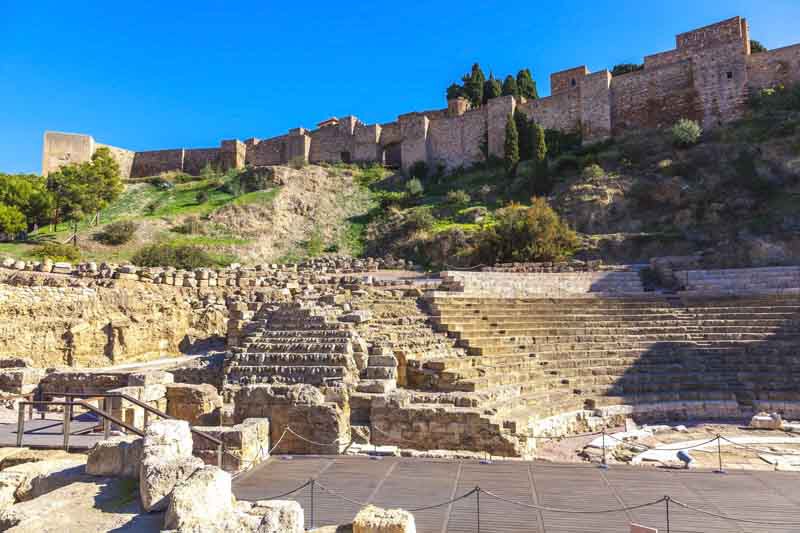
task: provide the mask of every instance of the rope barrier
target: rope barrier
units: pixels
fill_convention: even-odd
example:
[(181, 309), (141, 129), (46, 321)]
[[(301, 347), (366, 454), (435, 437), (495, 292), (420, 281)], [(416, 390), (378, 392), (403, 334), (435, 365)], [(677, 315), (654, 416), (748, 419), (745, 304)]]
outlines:
[(800, 527), (800, 522), (785, 522), (763, 521), (725, 515), (697, 508), (675, 499), (670, 499), (671, 502), (680, 507), (709, 516), (736, 522), (775, 526)]
[(265, 498), (258, 498), (261, 500), (273, 500), (280, 499), (295, 493), (304, 488), (308, 486), (312, 483), (312, 479), (305, 482), (305, 483), (290, 491), (282, 494), (271, 497)]
[(604, 514), (609, 513), (624, 512), (643, 508), (659, 504), (665, 501), (668, 498), (664, 497), (657, 500), (641, 504), (618, 508), (598, 510), (574, 510), (549, 507), (519, 502), (505, 498), (485, 489), (479, 489), (484, 493), (494, 498), (504, 502), (541, 511), (545, 511), (558, 513), (577, 514)]

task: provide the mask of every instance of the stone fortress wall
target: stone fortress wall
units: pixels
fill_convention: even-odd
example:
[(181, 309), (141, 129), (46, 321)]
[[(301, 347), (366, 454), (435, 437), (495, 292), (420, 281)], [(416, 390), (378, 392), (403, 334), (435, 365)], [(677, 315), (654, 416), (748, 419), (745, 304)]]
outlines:
[[(517, 108), (544, 127), (569, 132), (581, 131), (585, 142), (594, 142), (635, 129), (664, 127), (683, 117), (697, 120), (707, 129), (741, 117), (750, 91), (772, 86), (800, 82), (800, 44), (756, 54), (750, 52), (748, 24), (744, 18), (735, 17), (676, 36), (676, 49), (645, 56), (643, 69), (615, 77), (607, 70), (591, 73), (584, 65), (551, 74), (551, 96), (526, 101), (509, 96), (495, 98), (479, 109), (470, 109), (465, 99), (450, 100), (447, 109), (413, 112), (402, 115), (393, 123), (366, 125), (353, 116), (327, 119), (314, 130), (295, 128), (283, 135), (269, 139), (223, 140), (218, 148), (161, 150), (136, 152), (110, 146), (126, 178), (143, 177), (169, 171), (181, 171), (196, 175), (207, 163), (222, 169), (289, 163), (293, 161), (318, 162), (376, 162), (405, 169), (419, 161), (451, 169), (483, 161), (482, 145), (486, 139), (490, 155), (502, 156), (506, 118)], [(88, 135), (45, 132), (43, 156), (43, 175), (68, 162), (88, 160), (100, 144)]]

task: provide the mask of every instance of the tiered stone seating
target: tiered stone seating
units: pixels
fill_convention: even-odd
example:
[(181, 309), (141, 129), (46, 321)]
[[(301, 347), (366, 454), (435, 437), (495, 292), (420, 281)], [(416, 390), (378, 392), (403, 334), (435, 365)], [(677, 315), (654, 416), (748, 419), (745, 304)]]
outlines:
[(737, 400), (741, 405), (757, 400), (800, 400), (800, 351), (800, 299), (789, 297), (756, 297), (745, 299), (685, 300), (660, 296), (623, 298), (517, 299), (465, 296), (434, 297), (431, 306), (434, 322), (466, 348), (469, 356), (425, 362), (425, 367), (437, 373), (439, 390), (486, 392), (498, 387), (519, 386), (520, 396), (485, 402), (484, 408), (502, 418), (507, 426), (520, 430), (532, 420), (589, 407), (674, 401)]
[(358, 371), (353, 354), (354, 331), (348, 325), (332, 321), (307, 309), (294, 305), (284, 305), (275, 310), (262, 310), (248, 326), (243, 340), (239, 346), (232, 348), (226, 363), (227, 379), (232, 382), (249, 382), (304, 383), (320, 385), (333, 381), (355, 382), (358, 378)]
[(616, 271), (546, 273), (465, 272), (451, 271), (441, 273), (442, 289), (459, 291), (459, 296), (471, 295), (514, 298), (525, 297), (566, 297), (589, 294), (602, 295), (641, 295), (644, 291), (638, 269), (632, 268), (628, 270)]
[(781, 294), (800, 294), (800, 266), (784, 267), (747, 268), (739, 269), (679, 271), (675, 273), (676, 280), (688, 291), (718, 292), (734, 293), (773, 292)]

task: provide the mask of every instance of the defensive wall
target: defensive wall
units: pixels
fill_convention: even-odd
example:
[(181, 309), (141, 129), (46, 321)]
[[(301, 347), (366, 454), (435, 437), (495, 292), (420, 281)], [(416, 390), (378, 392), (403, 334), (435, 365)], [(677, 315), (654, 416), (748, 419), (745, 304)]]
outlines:
[[(642, 69), (614, 77), (607, 69), (592, 73), (583, 65), (551, 74), (551, 96), (529, 100), (508, 96), (496, 97), (480, 108), (470, 109), (465, 99), (449, 100), (447, 108), (401, 114), (395, 122), (367, 125), (354, 116), (334, 117), (319, 123), (317, 129), (293, 128), (283, 135), (267, 139), (222, 140), (219, 147), (136, 152), (109, 146), (122, 167), (123, 177), (142, 177), (169, 171), (181, 171), (196, 175), (206, 164), (223, 169), (297, 162), (375, 162), (406, 169), (418, 161), (450, 169), (483, 161), (483, 144), (487, 143), (489, 155), (502, 156), (507, 117), (517, 109), (546, 128), (570, 132), (581, 131), (584, 142), (595, 142), (630, 130), (665, 127), (684, 117), (699, 121), (706, 130), (741, 117), (751, 91), (782, 84), (800, 83), (800, 44), (755, 54), (751, 54), (747, 20), (737, 16), (714, 24), (677, 35), (675, 49), (645, 56)], [(43, 175), (68, 162), (88, 160), (100, 145), (89, 135), (45, 132), (43, 156)]]

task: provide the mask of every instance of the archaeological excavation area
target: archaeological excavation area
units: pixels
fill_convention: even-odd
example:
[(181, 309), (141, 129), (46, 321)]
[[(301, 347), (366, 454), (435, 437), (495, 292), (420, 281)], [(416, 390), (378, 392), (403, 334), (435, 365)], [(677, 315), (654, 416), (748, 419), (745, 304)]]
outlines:
[[(484, 531), (625, 531), (632, 522), (664, 529), (667, 507), (677, 531), (796, 531), (800, 524), (795, 491), (800, 465), (800, 352), (800, 266), (700, 271), (681, 258), (661, 258), (642, 265), (605, 265), (601, 263), (517, 264), (432, 274), (399, 260), (322, 257), (299, 264), (193, 271), (99, 264), (40, 263), (6, 260), (0, 269), (0, 386), (3, 403), (0, 428), (0, 530), (35, 531), (44, 513), (76, 507), (88, 497), (124, 504), (100, 517), (64, 515), (72, 527), (95, 518), (111, 530), (127, 511), (130, 524), (181, 531), (293, 531), (345, 524), (354, 531), (413, 531), (469, 531), (480, 521)], [(397, 529), (368, 529), (371, 520)], [(733, 520), (758, 517), (760, 525)], [(199, 507), (203, 498), (222, 503)]]

